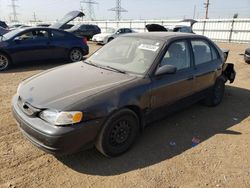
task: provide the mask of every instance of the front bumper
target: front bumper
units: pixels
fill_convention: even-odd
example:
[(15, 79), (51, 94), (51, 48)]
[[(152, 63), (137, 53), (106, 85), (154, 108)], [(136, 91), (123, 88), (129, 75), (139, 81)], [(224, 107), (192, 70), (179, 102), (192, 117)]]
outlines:
[(102, 120), (94, 120), (77, 124), (76, 125), (61, 127), (55, 126), (48, 123), (37, 117), (30, 117), (25, 114), (20, 108), (17, 104), (17, 96), (14, 96), (12, 102), (12, 111), (15, 118), (21, 131), (26, 138), (32, 143), (41, 149), (49, 153), (56, 154), (69, 154), (74, 153), (83, 149), (93, 146), (95, 140), (102, 124)]

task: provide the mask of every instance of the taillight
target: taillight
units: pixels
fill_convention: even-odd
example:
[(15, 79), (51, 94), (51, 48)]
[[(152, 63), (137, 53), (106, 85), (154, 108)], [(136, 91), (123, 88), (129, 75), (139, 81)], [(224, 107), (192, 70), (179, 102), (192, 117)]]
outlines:
[(83, 39), (83, 43), (86, 44), (87, 44), (87, 38), (85, 36)]

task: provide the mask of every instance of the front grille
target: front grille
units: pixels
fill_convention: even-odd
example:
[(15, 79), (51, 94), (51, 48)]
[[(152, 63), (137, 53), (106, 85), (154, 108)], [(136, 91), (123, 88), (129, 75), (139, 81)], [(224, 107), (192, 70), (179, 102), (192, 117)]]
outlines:
[(19, 96), (18, 99), (18, 106), (26, 115), (31, 116), (36, 116), (41, 110), (37, 108), (34, 107), (24, 100)]

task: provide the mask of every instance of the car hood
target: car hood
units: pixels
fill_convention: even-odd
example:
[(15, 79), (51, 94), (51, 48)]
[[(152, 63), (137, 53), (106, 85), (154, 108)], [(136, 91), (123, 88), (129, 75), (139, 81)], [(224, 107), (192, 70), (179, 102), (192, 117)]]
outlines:
[(50, 26), (49, 27), (51, 28), (60, 29), (65, 25), (71, 21), (78, 17), (82, 17), (86, 15), (83, 12), (79, 11), (72, 11), (70, 12), (63, 17), (62, 19)]
[(30, 78), (21, 83), (18, 89), (18, 93), (21, 98), (33, 106), (41, 109), (47, 108), (59, 110), (62, 110), (67, 107), (80, 101), (82, 102), (90, 97), (99, 93), (105, 90), (109, 90), (126, 83), (137, 78), (133, 76), (95, 67), (82, 62), (72, 64), (49, 70), (43, 73), (41, 73)]
[(98, 37), (103, 38), (109, 36), (113, 35), (111, 34), (113, 33), (102, 33), (94, 35), (94, 37)]

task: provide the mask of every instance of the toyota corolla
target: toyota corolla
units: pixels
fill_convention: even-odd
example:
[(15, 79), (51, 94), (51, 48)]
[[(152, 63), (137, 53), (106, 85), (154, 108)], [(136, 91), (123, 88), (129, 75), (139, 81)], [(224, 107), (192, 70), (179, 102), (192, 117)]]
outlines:
[(47, 152), (59, 154), (73, 153), (83, 149), (95, 146), (100, 152), (107, 156), (117, 156), (128, 150), (133, 144), (138, 134), (150, 123), (186, 106), (200, 101), (209, 106), (217, 106), (222, 100), (226, 81), (234, 82), (235, 73), (233, 64), (225, 64), (225, 54), (210, 40), (203, 36), (191, 34), (164, 32), (156, 32), (154, 33), (145, 33), (124, 35), (112, 41), (95, 53), (87, 60), (53, 69), (34, 76), (22, 82), (18, 87), (17, 94), (13, 97), (12, 106), (14, 116), (22, 133), (34, 144)]

